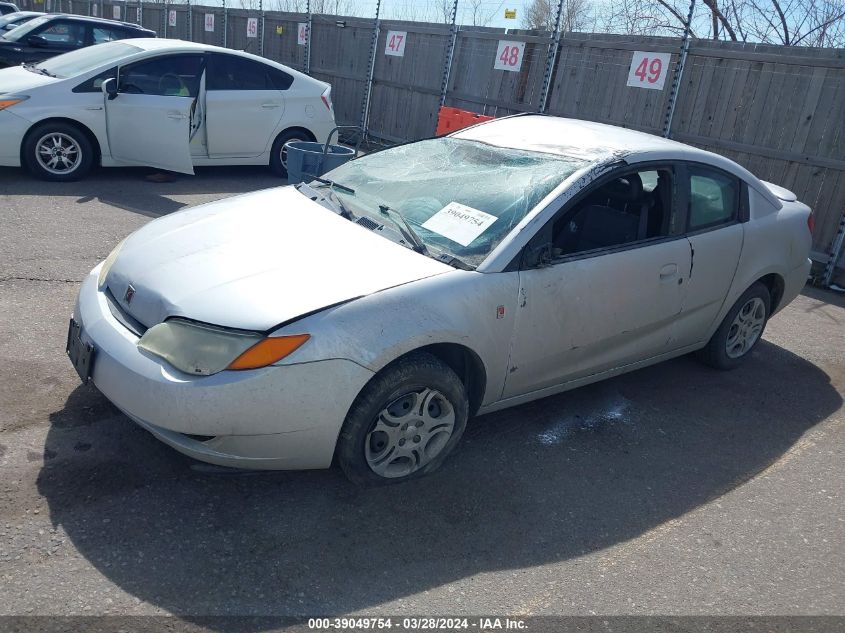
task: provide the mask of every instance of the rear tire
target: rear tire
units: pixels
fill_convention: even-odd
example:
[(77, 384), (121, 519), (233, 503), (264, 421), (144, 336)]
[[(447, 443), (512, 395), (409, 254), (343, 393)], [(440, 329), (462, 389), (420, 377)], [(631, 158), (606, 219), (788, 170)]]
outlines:
[(389, 365), (372, 379), (360, 393), (351, 407), (340, 433), (337, 448), (338, 461), (346, 476), (356, 484), (367, 486), (402, 482), (425, 475), (437, 469), (458, 443), (465, 428), (468, 416), (468, 400), (464, 386), (453, 370), (431, 354), (419, 352), (409, 355)]
[(730, 310), (706, 346), (697, 353), (698, 358), (707, 365), (722, 370), (728, 370), (736, 368), (746, 359), (762, 337), (770, 313), (771, 297), (768, 289), (761, 282), (756, 282), (743, 293)]
[(286, 162), (284, 146), (287, 142), (294, 141), (314, 141), (313, 137), (305, 131), (296, 129), (285, 131), (279, 134), (274, 141), (271, 151), (270, 162), (270, 167), (273, 172), (280, 177), (287, 178), (288, 174), (286, 167)]
[(57, 122), (43, 124), (30, 131), (23, 144), (23, 162), (32, 174), (38, 178), (50, 181), (66, 182), (78, 180), (84, 177), (91, 171), (95, 156), (94, 146), (85, 133), (78, 127), (68, 123)]

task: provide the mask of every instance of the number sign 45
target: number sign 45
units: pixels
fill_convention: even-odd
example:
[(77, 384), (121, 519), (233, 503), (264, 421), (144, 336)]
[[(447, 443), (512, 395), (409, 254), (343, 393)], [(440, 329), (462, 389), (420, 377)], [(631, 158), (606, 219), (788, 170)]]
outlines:
[(494, 69), (516, 72), (520, 72), (523, 59), (525, 44), (526, 43), (522, 42), (499, 40), (494, 67)]
[(667, 53), (655, 53), (638, 51), (633, 53), (632, 60), (626, 86), (633, 87), (662, 90), (664, 85), (670, 64), (671, 55)]

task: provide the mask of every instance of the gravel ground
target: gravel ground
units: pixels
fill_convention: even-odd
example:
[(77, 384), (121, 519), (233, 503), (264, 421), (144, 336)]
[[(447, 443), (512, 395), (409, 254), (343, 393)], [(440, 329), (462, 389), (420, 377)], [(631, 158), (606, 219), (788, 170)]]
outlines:
[(810, 288), (770, 323), (764, 340), (741, 370), (720, 374), (684, 357), (602, 383), (471, 421), (460, 451), (434, 477), (377, 490), (357, 490), (336, 469), (301, 473), (240, 473), (205, 467), (160, 444), (111, 406), (93, 387), (82, 387), (64, 354), (67, 321), (80, 280), (122, 237), (155, 217), (189, 205), (279, 184), (261, 169), (202, 170), (198, 176), (162, 184), (145, 183), (141, 170), (106, 170), (79, 184), (41, 183), (13, 169), (0, 169), (0, 550), (0, 614), (194, 614), (306, 615), (352, 613), (391, 614), (845, 614), (845, 513), (843, 509), (845, 430), (845, 296)]

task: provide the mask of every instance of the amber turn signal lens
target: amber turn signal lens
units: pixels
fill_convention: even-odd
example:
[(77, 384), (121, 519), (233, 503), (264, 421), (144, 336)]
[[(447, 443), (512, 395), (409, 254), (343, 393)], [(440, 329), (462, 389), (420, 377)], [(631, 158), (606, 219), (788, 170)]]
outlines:
[(289, 336), (265, 338), (248, 349), (239, 356), (229, 365), (227, 369), (236, 370), (254, 369), (267, 366), (280, 360), (292, 353), (311, 338), (309, 334), (302, 334)]
[(12, 99), (0, 100), (0, 110), (2, 110), (19, 103), (23, 101), (24, 99), (17, 98), (19, 99)]

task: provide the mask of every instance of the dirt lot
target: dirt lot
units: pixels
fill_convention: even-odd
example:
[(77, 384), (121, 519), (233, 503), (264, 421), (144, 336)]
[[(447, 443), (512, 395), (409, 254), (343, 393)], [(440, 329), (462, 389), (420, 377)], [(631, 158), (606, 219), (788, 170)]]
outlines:
[(390, 614), (845, 614), (845, 412), (845, 296), (809, 289), (773, 321), (750, 361), (736, 372), (719, 374), (686, 357), (593, 386), (471, 421), (461, 449), (435, 477), (377, 490), (357, 490), (336, 471), (246, 474), (202, 466), (163, 446), (112, 407), (93, 387), (82, 387), (64, 354), (65, 334), (79, 280), (125, 235), (153, 218), (192, 204), (279, 184), (261, 169), (207, 170), (165, 185), (143, 181), (144, 170), (111, 170), (71, 185), (36, 182), (15, 169), (0, 172), (0, 614), (328, 614), (356, 612)]

